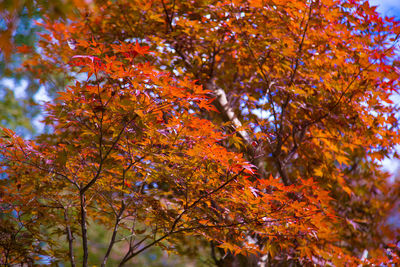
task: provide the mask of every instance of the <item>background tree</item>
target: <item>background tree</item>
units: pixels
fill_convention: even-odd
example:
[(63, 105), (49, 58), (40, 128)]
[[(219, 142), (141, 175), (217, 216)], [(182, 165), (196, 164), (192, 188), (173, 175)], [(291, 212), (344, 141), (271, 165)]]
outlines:
[[(298, 190), (304, 182), (299, 177), (314, 177), (322, 187), (330, 192), (331, 201), (339, 220), (314, 226), (316, 239), (301, 238), (299, 234), (277, 238), (268, 238), (250, 228), (244, 235), (256, 244), (262, 259), (270, 264), (303, 264), (308, 261), (323, 265), (327, 260), (340, 265), (341, 261), (356, 261), (368, 252), (369, 259), (378, 261), (394, 255), (386, 251), (388, 241), (398, 238), (387, 227), (385, 218), (392, 209), (398, 192), (388, 181), (388, 175), (380, 169), (380, 160), (393, 155), (398, 138), (397, 108), (389, 98), (398, 91), (397, 52), (399, 25), (393, 18), (381, 18), (366, 1), (321, 1), (155, 1), (120, 1), (116, 3), (99, 1), (93, 4), (92, 9), (80, 9), (80, 15), (67, 22), (49, 22), (42, 24), (50, 33), (42, 36), (40, 54), (32, 55), (26, 66), (42, 66), (55, 73), (70, 73), (68, 62), (76, 55), (96, 55), (103, 60), (113, 55), (99, 50), (87, 51), (89, 41), (103, 47), (109, 47), (121, 43), (138, 42), (149, 46), (154, 52), (144, 57), (159, 69), (173, 72), (173, 79), (182, 80), (187, 76), (205, 88), (219, 112), (201, 109), (199, 105), (188, 108), (190, 112), (213, 121), (227, 138), (218, 142), (229, 150), (243, 153), (247, 160), (258, 167), (256, 177), (249, 179), (265, 185), (261, 191), (279, 203), (305, 202)], [(212, 255), (217, 265), (231, 265), (240, 260), (231, 253), (238, 249), (217, 239), (210, 238), (225, 250), (220, 259), (217, 252)], [(285, 198), (276, 193), (282, 187), (296, 188)], [(157, 182), (158, 190), (169, 192), (168, 182)], [(163, 120), (172, 120), (177, 115), (162, 111)], [(282, 184), (272, 182), (270, 175), (280, 177)], [(98, 79), (98, 83), (111, 80), (106, 76)], [(67, 42), (80, 44), (72, 49)], [(104, 64), (110, 65), (112, 60), (106, 60)]]
[[(35, 104), (35, 96), (42, 87), (50, 97), (55, 97), (56, 92), (62, 90), (68, 80), (68, 76), (58, 73), (46, 73), (42, 71), (42, 83), (38, 82), (37, 75), (32, 75), (30, 70), (22, 69), (20, 64), (26, 59), (23, 53), (17, 53), (17, 51), (23, 52), (27, 52), (34, 47), (42, 28), (35, 23), (35, 20), (39, 20), (45, 17), (47, 19), (65, 19), (73, 15), (74, 10), (78, 7), (88, 7), (89, 1), (67, 0), (44, 1), (38, 0), (26, 0), (22, 1), (18, 0), (5, 0), (0, 2), (0, 103), (0, 124), (15, 129), (18, 127), (18, 132), (25, 134), (34, 134), (36, 131), (33, 124), (34, 119), (40, 112), (39, 106)], [(22, 93), (16, 94), (14, 88), (19, 87)], [(36, 66), (36, 70), (41, 69), (40, 66)]]

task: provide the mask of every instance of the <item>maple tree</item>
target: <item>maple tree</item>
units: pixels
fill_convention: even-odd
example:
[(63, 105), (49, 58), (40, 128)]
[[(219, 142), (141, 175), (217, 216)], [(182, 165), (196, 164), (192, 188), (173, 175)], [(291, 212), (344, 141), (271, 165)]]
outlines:
[[(396, 155), (394, 148), (399, 142), (398, 109), (389, 97), (399, 92), (398, 46), (400, 24), (392, 18), (383, 18), (365, 1), (348, 0), (290, 1), (205, 1), (95, 1), (86, 10), (83, 3), (66, 21), (49, 19), (40, 24), (48, 32), (41, 34), (40, 52), (23, 45), (19, 51), (30, 55), (24, 66), (44, 83), (50, 73), (66, 73), (71, 83), (54, 102), (47, 104), (45, 123), (54, 128), (53, 133), (41, 135), (34, 140), (24, 140), (6, 128), (1, 139), (2, 167), (2, 237), (0, 246), (2, 263), (31, 262), (45, 255), (53, 262), (69, 260), (74, 267), (80, 261), (87, 267), (90, 248), (87, 232), (91, 222), (100, 223), (110, 230), (110, 239), (101, 264), (106, 264), (114, 248), (122, 244), (121, 266), (155, 244), (171, 251), (181, 243), (179, 236), (201, 237), (211, 243), (213, 260), (217, 266), (250, 265), (253, 261), (279, 265), (314, 264), (320, 265), (395, 264), (399, 263), (396, 233), (390, 229), (385, 220), (397, 203), (398, 185), (389, 183), (387, 174), (381, 169), (380, 160)], [(68, 243), (68, 248), (57, 242), (62, 235)], [(76, 258), (76, 246), (81, 248), (83, 258)]]

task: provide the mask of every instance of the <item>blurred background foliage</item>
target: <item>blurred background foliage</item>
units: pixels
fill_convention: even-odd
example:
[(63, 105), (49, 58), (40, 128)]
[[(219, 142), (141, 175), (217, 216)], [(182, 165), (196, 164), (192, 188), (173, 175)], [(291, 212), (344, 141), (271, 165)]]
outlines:
[(9, 127), (15, 129), (20, 133), (26, 134), (35, 132), (32, 123), (32, 119), (38, 114), (39, 110), (38, 106), (34, 104), (34, 96), (39, 89), (39, 83), (32, 78), (28, 73), (20, 69), (23, 58), (22, 54), (15, 53), (16, 47), (24, 45), (30, 46), (34, 46), (37, 36), (37, 32), (41, 30), (35, 24), (34, 20), (40, 18), (40, 12), (33, 7), (33, 1), (4, 0), (0, 4), (0, 100), (0, 125)]
[(33, 77), (31, 73), (21, 66), (25, 56), (23, 53), (15, 53), (22, 47), (35, 47), (35, 44), (38, 40), (38, 34), (42, 31), (41, 27), (37, 24), (44, 17), (51, 19), (66, 19), (68, 15), (72, 15), (76, 8), (89, 1), (65, 0), (2, 0), (0, 3), (0, 106), (0, 125), (9, 127), (15, 130), (20, 134), (25, 135), (31, 135), (37, 133), (40, 127), (36, 126), (34, 118), (40, 114), (40, 108), (37, 104), (37, 99), (41, 97), (38, 92), (42, 95), (46, 94), (54, 97), (56, 91), (60, 90), (65, 84), (61, 77), (48, 77), (47, 81), (42, 83)]

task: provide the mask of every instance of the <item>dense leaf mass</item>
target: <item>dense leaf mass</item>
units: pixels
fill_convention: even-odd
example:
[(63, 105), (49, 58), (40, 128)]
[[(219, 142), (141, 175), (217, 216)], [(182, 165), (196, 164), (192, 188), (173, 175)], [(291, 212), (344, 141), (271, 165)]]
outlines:
[[(52, 103), (47, 103), (45, 123), (53, 129), (52, 133), (40, 135), (34, 140), (24, 140), (5, 127), (0, 142), (2, 174), (4, 178), (0, 180), (1, 196), (0, 260), (3, 264), (32, 263), (44, 256), (50, 261), (88, 264), (91, 251), (88, 230), (94, 222), (109, 229), (110, 237), (100, 261), (105, 266), (112, 254), (122, 266), (153, 245), (179, 253), (187, 238), (203, 240), (195, 245), (211, 244), (211, 257), (217, 266), (251, 266), (254, 262), (279, 266), (318, 265), (399, 264), (398, 234), (387, 224), (387, 218), (395, 207), (399, 188), (381, 168), (381, 160), (396, 155), (394, 148), (399, 143), (398, 108), (391, 99), (399, 90), (398, 47), (400, 24), (392, 18), (382, 18), (367, 1), (349, 0), (293, 0), (175, 1), (83, 1), (63, 20), (49, 17), (38, 24), (47, 31), (42, 33), (38, 49), (20, 48), (28, 56), (24, 66), (43, 83), (53, 74), (64, 73), (69, 84)], [(68, 244), (58, 242), (61, 235)]]

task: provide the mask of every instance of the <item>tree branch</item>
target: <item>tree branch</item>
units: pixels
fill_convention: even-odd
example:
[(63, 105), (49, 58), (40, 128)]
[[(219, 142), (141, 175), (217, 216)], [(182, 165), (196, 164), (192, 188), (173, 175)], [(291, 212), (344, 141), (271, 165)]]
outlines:
[(76, 265), (73, 252), (73, 240), (74, 240), (70, 225), (69, 224), (68, 209), (66, 208), (64, 208), (64, 217), (66, 224), (66, 231), (69, 248), (69, 255), (71, 266), (71, 267), (75, 267)]
[[(81, 194), (85, 193), (98, 179), (100, 176), (102, 170), (103, 164), (105, 160), (114, 148), (115, 146), (119, 141), (122, 136), (123, 132), (124, 132), (126, 127), (135, 120), (138, 116), (136, 113), (135, 114), (132, 119), (125, 124), (122, 128), (118, 134), (118, 135), (108, 150), (105, 154), (100, 160), (99, 167), (96, 173), (95, 177), (91, 178), (93, 179), (89, 181), (89, 183), (80, 190)], [(100, 146), (100, 150), (101, 152), (101, 148)]]
[(124, 209), (125, 211), (125, 207), (123, 204), (122, 206), (116, 218), (116, 219), (112, 235), (107, 251), (103, 259), (103, 261), (101, 265), (103, 267), (105, 267), (109, 256), (112, 249), (116, 241), (116, 235), (118, 231), (119, 224), (121, 219), (121, 214), (122, 216)]
[(84, 192), (80, 192), (80, 207), (81, 223), (80, 221), (81, 226), (82, 240), (83, 260), (82, 265), (83, 267), (87, 267), (88, 265), (88, 244), (87, 233), (87, 229), (86, 220), (87, 222), (86, 203), (85, 194)]

